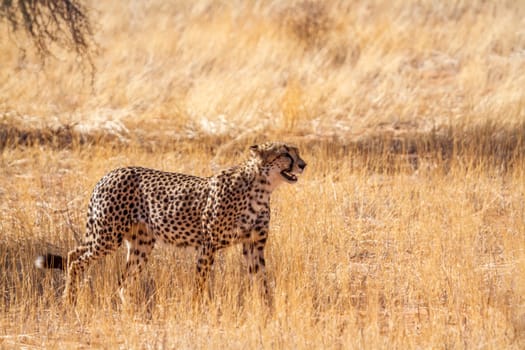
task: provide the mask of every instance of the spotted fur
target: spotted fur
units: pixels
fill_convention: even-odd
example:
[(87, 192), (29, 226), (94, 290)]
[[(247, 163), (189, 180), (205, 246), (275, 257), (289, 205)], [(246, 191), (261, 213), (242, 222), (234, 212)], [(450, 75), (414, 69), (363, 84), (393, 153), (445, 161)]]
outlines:
[(244, 163), (227, 169), (207, 178), (138, 167), (119, 168), (105, 175), (94, 188), (88, 208), (85, 242), (68, 253), (67, 267), (60, 256), (49, 254), (38, 257), (36, 262), (38, 267), (67, 269), (67, 278), (64, 296), (68, 301), (75, 297), (77, 280), (90, 263), (118, 249), (124, 241), (128, 249), (126, 267), (121, 288), (122, 298), (127, 286), (140, 275), (156, 243), (160, 242), (180, 246), (190, 246), (197, 249), (197, 277), (198, 291), (204, 288), (217, 250), (236, 244), (243, 244), (242, 253), (247, 263), (249, 273), (257, 276), (262, 285), (264, 296), (270, 298), (266, 280), (264, 250), (268, 235), (270, 216), (270, 194), (282, 182), (294, 183), (307, 164), (300, 158), (297, 147), (275, 142), (250, 147), (250, 155)]

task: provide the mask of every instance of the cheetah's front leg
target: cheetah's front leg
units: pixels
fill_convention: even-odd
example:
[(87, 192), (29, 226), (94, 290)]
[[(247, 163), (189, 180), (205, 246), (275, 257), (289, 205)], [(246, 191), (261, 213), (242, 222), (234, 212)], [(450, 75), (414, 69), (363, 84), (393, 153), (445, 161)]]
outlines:
[(215, 251), (210, 244), (205, 244), (200, 248), (198, 253), (196, 271), (197, 269), (197, 282), (196, 289), (197, 298), (201, 299), (204, 291), (207, 290), (209, 299), (211, 299), (211, 292), (208, 283), (209, 276), (211, 268), (214, 262), (214, 257)]
[(243, 244), (243, 255), (245, 259), (247, 266), (249, 274), (257, 280), (259, 291), (264, 298), (265, 302), (269, 305), (271, 305), (273, 300), (269, 290), (266, 271), (264, 253), (264, 249), (266, 241), (266, 236), (258, 241)]

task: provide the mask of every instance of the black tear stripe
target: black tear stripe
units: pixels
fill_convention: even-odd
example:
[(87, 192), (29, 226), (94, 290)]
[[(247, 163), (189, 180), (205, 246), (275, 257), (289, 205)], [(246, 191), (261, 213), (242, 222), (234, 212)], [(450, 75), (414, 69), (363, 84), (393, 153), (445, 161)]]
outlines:
[(285, 170), (288, 172), (292, 172), (293, 170), (294, 160), (292, 156), (288, 153), (287, 153), (285, 154), (284, 155), (284, 156), (290, 159), (290, 165), (288, 169)]

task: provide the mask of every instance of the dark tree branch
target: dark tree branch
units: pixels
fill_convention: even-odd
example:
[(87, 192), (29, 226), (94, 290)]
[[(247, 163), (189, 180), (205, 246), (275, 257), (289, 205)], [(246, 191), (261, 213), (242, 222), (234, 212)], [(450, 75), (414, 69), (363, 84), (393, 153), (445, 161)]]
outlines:
[(10, 29), (14, 32), (24, 32), (31, 40), (43, 62), (48, 56), (52, 56), (52, 46), (56, 45), (65, 49), (74, 51), (81, 60), (94, 72), (93, 54), (96, 53), (96, 44), (93, 37), (93, 32), (87, 9), (79, 0), (0, 0), (0, 20), (6, 21)]

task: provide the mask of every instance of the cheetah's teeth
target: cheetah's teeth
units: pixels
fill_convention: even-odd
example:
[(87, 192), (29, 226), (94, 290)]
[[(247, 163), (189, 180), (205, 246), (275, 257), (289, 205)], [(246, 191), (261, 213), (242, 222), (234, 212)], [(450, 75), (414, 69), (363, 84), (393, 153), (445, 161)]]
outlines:
[(281, 170), (281, 175), (287, 180), (291, 182), (296, 182), (297, 180), (297, 176), (296, 176), (292, 173), (285, 170), (283, 170), (282, 172)]

